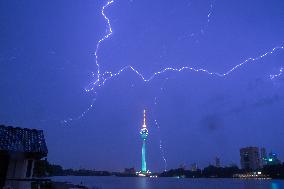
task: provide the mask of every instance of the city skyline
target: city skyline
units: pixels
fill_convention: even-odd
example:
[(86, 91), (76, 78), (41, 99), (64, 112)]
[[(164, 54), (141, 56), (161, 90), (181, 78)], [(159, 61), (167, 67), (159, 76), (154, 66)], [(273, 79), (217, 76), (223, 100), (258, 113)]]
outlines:
[(147, 128), (152, 132), (147, 138), (147, 166), (152, 172), (179, 167), (182, 163), (189, 166), (195, 163), (200, 167), (205, 167), (210, 163), (214, 164), (218, 156), (222, 165), (236, 164), (240, 166), (240, 149), (249, 146), (265, 147), (277, 153), (279, 159), (284, 160), (283, 142), (284, 110), (284, 63), (284, 31), (283, 18), (284, 2), (280, 0), (266, 0), (259, 2), (215, 0), (182, 0), (177, 2), (157, 0), (153, 2), (137, 0), (121, 1), (84, 1), (39, 2), (34, 0), (25, 3), (12, 0), (0, 2), (0, 78), (0, 124), (43, 130), (49, 150), (48, 161), (70, 168), (94, 168), (100, 170), (122, 170), (126, 167), (141, 168), (141, 136), (139, 132), (142, 123), (141, 114), (142, 109), (147, 109)]

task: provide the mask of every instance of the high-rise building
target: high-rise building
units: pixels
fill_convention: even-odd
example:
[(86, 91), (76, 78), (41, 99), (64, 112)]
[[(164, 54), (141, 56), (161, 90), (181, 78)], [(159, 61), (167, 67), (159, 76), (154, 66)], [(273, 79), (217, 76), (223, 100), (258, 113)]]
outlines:
[(247, 147), (245, 148), (241, 148), (240, 151), (240, 155), (241, 161), (240, 159), (241, 164), (241, 168), (247, 170), (256, 170), (260, 168), (259, 147)]
[(142, 160), (141, 164), (142, 162), (141, 168), (141, 172), (142, 174), (146, 174), (147, 173), (146, 156), (146, 139), (148, 135), (148, 130), (146, 124), (146, 112), (144, 109), (144, 116), (142, 128), (141, 127), (140, 134), (143, 142), (142, 147), (142, 155), (141, 162)]

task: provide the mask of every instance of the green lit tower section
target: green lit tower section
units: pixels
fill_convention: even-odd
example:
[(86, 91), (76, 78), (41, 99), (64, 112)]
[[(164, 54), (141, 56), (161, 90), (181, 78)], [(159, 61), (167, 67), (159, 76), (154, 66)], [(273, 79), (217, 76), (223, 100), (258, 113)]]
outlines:
[(142, 148), (142, 160), (141, 158), (142, 162), (140, 163), (142, 163), (141, 172), (143, 173), (147, 173), (146, 157), (146, 139), (148, 135), (148, 132), (146, 124), (146, 112), (144, 109), (144, 119), (142, 127), (141, 131), (140, 129), (140, 134), (143, 141)]

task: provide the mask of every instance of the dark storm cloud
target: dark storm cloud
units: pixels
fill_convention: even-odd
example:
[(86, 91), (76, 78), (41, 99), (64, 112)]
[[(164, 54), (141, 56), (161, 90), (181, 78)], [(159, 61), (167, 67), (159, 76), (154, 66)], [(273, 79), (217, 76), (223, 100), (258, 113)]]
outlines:
[(256, 102), (251, 104), (251, 107), (255, 107), (256, 108), (260, 107), (267, 106), (274, 104), (280, 101), (281, 99), (281, 97), (277, 94), (272, 95), (274, 96), (266, 97), (262, 98), (257, 100)]
[(222, 105), (222, 106), (227, 104), (230, 103), (230, 98), (231, 96), (227, 94), (218, 94), (218, 95), (211, 97), (206, 104), (211, 104)]
[(228, 114), (235, 113), (236, 113), (236, 114), (241, 112), (248, 108), (248, 105), (246, 101), (244, 99), (240, 104), (232, 108), (228, 113)]
[[(281, 101), (282, 97), (278, 94), (274, 94), (274, 95), (261, 98), (257, 99), (256, 100), (252, 102), (248, 100), (243, 100), (239, 105), (232, 108), (229, 112), (222, 115), (214, 113), (205, 115), (201, 118), (200, 123), (201, 127), (206, 129), (210, 131), (214, 131), (219, 129), (223, 127), (224, 125), (223, 116), (228, 115), (232, 113), (241, 113), (241, 112), (250, 110), (255, 108), (259, 108), (272, 105)], [(212, 104), (213, 103), (222, 104), (228, 104), (226, 99), (227, 99), (226, 96), (221, 95), (211, 99)]]
[(200, 124), (202, 127), (203, 128), (210, 131), (211, 132), (215, 131), (223, 127), (224, 126), (224, 122), (221, 116), (217, 114), (209, 114), (205, 115), (205, 116), (201, 118), (200, 123)]
[(243, 101), (237, 106), (231, 109), (230, 113), (239, 113), (243, 111), (250, 110), (252, 108), (258, 108), (272, 105), (282, 100), (282, 97), (280, 95), (276, 94), (274, 94), (274, 95), (261, 98), (260, 98), (253, 102), (249, 101)]
[(247, 90), (250, 91), (262, 86), (263, 86), (264, 82), (265, 81), (261, 78), (258, 78), (248, 83)]

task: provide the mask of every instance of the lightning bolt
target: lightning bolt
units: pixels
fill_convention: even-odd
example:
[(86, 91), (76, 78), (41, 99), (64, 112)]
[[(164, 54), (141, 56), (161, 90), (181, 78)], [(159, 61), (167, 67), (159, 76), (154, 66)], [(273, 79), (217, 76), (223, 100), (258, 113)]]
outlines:
[(213, 76), (222, 77), (226, 77), (228, 76), (238, 69), (249, 63), (252, 63), (257, 61), (269, 55), (273, 54), (278, 50), (283, 50), (284, 48), (283, 46), (278, 46), (276, 47), (275, 47), (270, 51), (264, 53), (256, 57), (251, 57), (240, 63), (231, 68), (225, 72), (222, 73), (218, 72), (213, 72), (203, 68), (198, 68), (186, 66), (180, 67), (181, 68), (168, 67), (161, 70), (152, 74), (151, 76), (147, 78), (140, 72), (132, 66), (130, 65), (124, 67), (117, 72), (115, 73), (110, 72), (106, 72), (101, 75), (101, 78), (99, 75), (98, 80), (97, 80), (89, 86), (91, 88), (86, 88), (85, 91), (87, 92), (91, 91), (95, 89), (95, 86), (100, 87), (104, 85), (106, 81), (118, 76), (127, 70), (133, 71), (140, 78), (145, 82), (149, 82), (155, 78), (157, 76), (167, 72), (180, 72), (188, 70), (190, 71), (197, 72), (202, 72), (209, 75)]
[[(67, 119), (59, 121), (63, 124), (66, 124), (70, 122), (79, 120), (83, 118), (94, 106), (95, 103), (97, 99), (96, 97), (92, 99), (92, 101), (85, 111), (84, 110), (81, 114), (76, 117), (71, 117)], [(97, 94), (95, 91), (95, 95)]]
[(270, 79), (272, 80), (281, 76), (283, 72), (284, 67), (283, 69), (283, 67), (281, 67), (278, 74), (270, 75)]
[[(159, 148), (161, 157), (164, 163), (164, 171), (168, 170), (167, 169), (167, 160), (164, 147), (161, 135), (161, 131), (160, 124), (159, 124), (157, 119), (155, 115), (155, 111), (153, 111), (152, 114), (153, 114), (155, 126), (156, 126), (158, 130), (159, 144)], [(154, 106), (155, 108), (158, 104), (158, 99), (156, 96), (154, 99)], [(168, 79), (167, 77), (166, 79), (163, 83), (161, 89), (161, 91), (163, 87)]]
[[(209, 70), (202, 68), (198, 68), (186, 66), (180, 67), (181, 68), (168, 67), (161, 70), (152, 74), (151, 76), (147, 78), (139, 71), (134, 67), (130, 65), (128, 65), (122, 68), (116, 72), (115, 73), (108, 71), (105, 72), (101, 74), (100, 65), (98, 60), (99, 58), (98, 54), (101, 44), (113, 34), (113, 31), (111, 25), (110, 20), (107, 16), (104, 11), (108, 7), (113, 3), (114, 3), (114, 0), (110, 0), (112, 1), (107, 1), (107, 3), (102, 7), (101, 12), (102, 15), (107, 23), (107, 27), (108, 31), (107, 34), (102, 37), (97, 43), (95, 53), (94, 52), (95, 57), (95, 61), (97, 68), (97, 72), (96, 76), (93, 72), (93, 77), (96, 77), (96, 80), (88, 85), (85, 89), (86, 93), (87, 92), (93, 91), (96, 87), (101, 87), (109, 80), (115, 77), (119, 76), (119, 75), (127, 70), (133, 71), (135, 74), (145, 82), (149, 82), (155, 78), (157, 76), (162, 74), (166, 72), (181, 72), (187, 70), (197, 72), (202, 72), (212, 76), (225, 77), (231, 74), (231, 73), (245, 65), (245, 64), (254, 62), (274, 53), (278, 50), (282, 50), (284, 48), (283, 46), (279, 46), (275, 47), (270, 51), (262, 54), (256, 57), (251, 57), (240, 63), (223, 73), (209, 71)], [(209, 24), (213, 9), (213, 0), (211, 3), (209, 12), (207, 16), (207, 25)]]
[[(167, 169), (167, 160), (165, 155), (165, 151), (163, 145), (163, 141), (162, 143), (161, 136), (159, 142), (159, 147), (162, 159), (163, 159), (164, 163), (164, 171), (168, 170)], [(158, 123), (157, 119), (153, 120), (155, 121), (155, 124), (158, 129), (159, 129), (159, 134), (160, 132), (160, 127)]]
[[(110, 0), (103, 6), (101, 10), (101, 14), (105, 20), (107, 24), (107, 34), (105, 35), (97, 42), (95, 52), (94, 51), (95, 58), (95, 62), (97, 69), (96, 75), (93, 71), (92, 76), (96, 79), (88, 85), (85, 89), (86, 92), (94, 91), (96, 93), (98, 89), (105, 85), (106, 82), (112, 79), (129, 70), (135, 73), (142, 81), (146, 82), (150, 82), (158, 76), (163, 74), (167, 72), (182, 72), (186, 71), (203, 73), (209, 75), (207, 76), (212, 76), (224, 78), (227, 77), (237, 70), (243, 67), (247, 64), (256, 62), (261, 59), (265, 57), (273, 54), (280, 50), (284, 50), (284, 46), (277, 46), (273, 48), (269, 51), (255, 57), (250, 57), (238, 64), (232, 67), (223, 73), (211, 71), (207, 69), (203, 68), (199, 68), (187, 66), (179, 67), (168, 67), (164, 68), (159, 71), (153, 73), (150, 77), (146, 77), (137, 69), (134, 66), (130, 65), (125, 66), (116, 72), (104, 71), (106, 72), (101, 72), (99, 60), (99, 50), (101, 45), (106, 39), (110, 38), (113, 33), (110, 20), (105, 13), (105, 9), (112, 5), (114, 2), (114, 0)], [(94, 102), (97, 100), (94, 98), (91, 104), (82, 114), (75, 118), (70, 118), (62, 122), (67, 123), (69, 119), (69, 121), (77, 120), (82, 118), (86, 114), (94, 107)], [(211, 1), (210, 8), (207, 17), (207, 25), (209, 24), (213, 9), (213, 1)], [(270, 75), (270, 80), (280, 76), (283, 70), (281, 67), (279, 74), (275, 75)]]
[[(99, 57), (98, 54), (100, 46), (103, 42), (104, 41), (109, 38), (112, 34), (113, 33), (109, 18), (106, 16), (104, 12), (107, 7), (111, 5), (111, 4), (115, 2), (113, 0), (109, 1), (102, 7), (101, 13), (105, 20), (106, 20), (108, 29), (108, 33), (100, 39), (97, 43), (95, 53), (94, 52), (95, 57), (95, 61), (97, 68), (97, 78), (93, 84), (95, 85), (100, 82), (101, 75), (100, 74), (100, 65), (98, 61)], [(95, 75), (93, 72), (93, 77), (95, 77)]]

